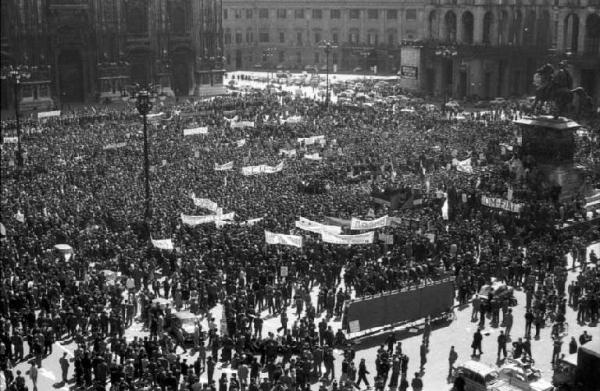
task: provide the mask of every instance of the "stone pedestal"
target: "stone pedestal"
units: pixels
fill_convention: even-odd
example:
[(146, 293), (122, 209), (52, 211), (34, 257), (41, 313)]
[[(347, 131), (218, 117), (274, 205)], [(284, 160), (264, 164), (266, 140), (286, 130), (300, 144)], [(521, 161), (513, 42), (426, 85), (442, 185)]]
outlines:
[(584, 180), (583, 171), (574, 165), (575, 141), (574, 131), (580, 128), (579, 123), (562, 117), (555, 119), (550, 116), (537, 116), (539, 117), (524, 118), (514, 121), (520, 127), (519, 144), (519, 155), (525, 161), (533, 161), (535, 165), (543, 174), (548, 183), (561, 186), (560, 199), (567, 199), (572, 197), (583, 190)]

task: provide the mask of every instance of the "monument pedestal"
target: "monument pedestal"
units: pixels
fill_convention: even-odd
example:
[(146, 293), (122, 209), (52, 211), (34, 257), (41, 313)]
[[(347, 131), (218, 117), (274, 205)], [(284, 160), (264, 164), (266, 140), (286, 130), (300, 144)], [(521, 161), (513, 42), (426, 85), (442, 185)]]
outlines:
[(521, 159), (532, 160), (543, 175), (548, 184), (561, 186), (561, 192), (558, 199), (567, 199), (571, 198), (583, 190), (584, 178), (582, 171), (574, 164), (575, 144), (575, 131), (581, 127), (577, 122), (562, 117), (555, 119), (550, 116), (540, 116), (536, 117), (524, 118), (514, 121), (520, 128), (519, 144)]

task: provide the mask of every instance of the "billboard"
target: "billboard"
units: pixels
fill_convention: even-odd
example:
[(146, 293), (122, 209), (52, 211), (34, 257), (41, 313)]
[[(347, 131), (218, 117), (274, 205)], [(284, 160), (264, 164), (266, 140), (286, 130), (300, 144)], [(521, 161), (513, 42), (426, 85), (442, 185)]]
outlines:
[(407, 321), (414, 321), (429, 316), (434, 317), (446, 311), (454, 305), (454, 277), (452, 276), (429, 284), (411, 287), (378, 295), (368, 296), (346, 302), (347, 308), (347, 321), (349, 332), (357, 332)]

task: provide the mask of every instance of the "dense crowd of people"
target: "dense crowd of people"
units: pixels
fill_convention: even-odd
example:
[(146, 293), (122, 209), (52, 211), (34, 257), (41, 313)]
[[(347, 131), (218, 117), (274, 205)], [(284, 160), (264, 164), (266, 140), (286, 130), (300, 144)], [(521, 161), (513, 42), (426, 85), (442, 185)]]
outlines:
[[(454, 275), (458, 301), (465, 303), (493, 278), (526, 289), (533, 317), (555, 318), (565, 311), (565, 299), (581, 313), (581, 322), (597, 322), (600, 294), (600, 275), (595, 267), (582, 271), (576, 284), (565, 287), (567, 266), (564, 255), (573, 250), (575, 260), (585, 266), (585, 245), (599, 238), (598, 228), (589, 228), (581, 193), (568, 200), (557, 198), (555, 189), (536, 181), (535, 165), (506, 148), (515, 144), (513, 112), (460, 119), (419, 107), (402, 113), (393, 104), (366, 108), (332, 105), (326, 108), (310, 100), (259, 93), (232, 98), (218, 98), (208, 103), (179, 102), (155, 108), (166, 113), (149, 125), (151, 201), (151, 221), (145, 220), (142, 133), (135, 107), (85, 109), (66, 118), (27, 123), (23, 143), (27, 155), (23, 169), (14, 163), (14, 145), (2, 145), (2, 220), (5, 231), (1, 242), (0, 297), (0, 365), (11, 390), (25, 390), (24, 375), (11, 369), (23, 359), (31, 360), (31, 381), (57, 341), (77, 343), (74, 357), (61, 357), (64, 384), (73, 376), (76, 387), (105, 387), (109, 383), (114, 390), (308, 390), (317, 379), (325, 379), (333, 390), (351, 388), (362, 381), (369, 385), (365, 363), (354, 363), (355, 353), (342, 330), (334, 330), (328, 322), (342, 317), (344, 300)], [(380, 231), (393, 239), (367, 245), (345, 246), (323, 243), (318, 236), (301, 231), (293, 224), (300, 216), (317, 222), (373, 218), (385, 215), (395, 218), (393, 224)], [(419, 389), (420, 378), (407, 373), (408, 356), (393, 348), (379, 350), (375, 388), (383, 390), (391, 368), (391, 387)], [(215, 201), (225, 213), (236, 212), (230, 223), (190, 226), (183, 223), (181, 215), (205, 215), (209, 212), (193, 205), (190, 194)], [(406, 205), (394, 210), (371, 200), (374, 189), (408, 189)], [(509, 191), (514, 202), (526, 204), (520, 214), (482, 206), (481, 195), (506, 198)], [(302, 248), (265, 245), (265, 231), (304, 235)], [(579, 159), (598, 159), (598, 136), (590, 133), (581, 143)], [(282, 172), (251, 176), (240, 174), (241, 166), (275, 165), (284, 161)], [(490, 300), (477, 304), (476, 312), (502, 313), (505, 320), (509, 304)], [(202, 317), (187, 332), (179, 315), (183, 310)], [(323, 182), (325, 191), (306, 192), (297, 187), (300, 182)], [(173, 239), (174, 251), (149, 246), (149, 239)], [(182, 137), (182, 129), (207, 125), (209, 134)], [(262, 331), (265, 317), (278, 317), (281, 325), (278, 331)], [(127, 328), (138, 321), (144, 326), (144, 337), (127, 337)], [(344, 351), (341, 376), (335, 373), (333, 348)], [(218, 361), (231, 369), (231, 377), (214, 378)], [(324, 135), (326, 142), (307, 145), (296, 139)], [(210, 311), (220, 303), (224, 317), (218, 325)], [(457, 163), (471, 157), (471, 171), (457, 171)], [(254, 121), (255, 127), (237, 128), (230, 123), (243, 120)], [(222, 171), (213, 167), (233, 161), (234, 170)], [(189, 349), (198, 356), (192, 362), (180, 356)], [(600, 177), (589, 175), (587, 185), (598, 187)], [(68, 243), (74, 252), (60, 252), (54, 246)], [(318, 153), (321, 160), (305, 160), (302, 155)], [(281, 151), (296, 149), (295, 157), (283, 157)], [(302, 118), (298, 123), (283, 123), (291, 116)], [(288, 319), (288, 308), (293, 306), (296, 319)], [(568, 220), (574, 227), (561, 229)]]

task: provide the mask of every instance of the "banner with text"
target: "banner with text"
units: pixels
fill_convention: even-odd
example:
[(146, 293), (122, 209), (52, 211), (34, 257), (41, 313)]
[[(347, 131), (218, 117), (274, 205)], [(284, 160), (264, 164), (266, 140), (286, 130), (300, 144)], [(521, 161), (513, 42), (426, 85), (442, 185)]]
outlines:
[(334, 234), (340, 234), (343, 229), (339, 226), (331, 225), (327, 225), (312, 221), (302, 217), (300, 217), (298, 221), (295, 222), (295, 226), (300, 229), (320, 234), (323, 232), (328, 232)]
[(350, 226), (352, 230), (369, 230), (384, 227), (388, 225), (388, 217), (387, 215), (380, 218), (373, 220), (368, 221), (364, 220), (360, 220), (352, 217)]
[(186, 129), (183, 129), (183, 135), (185, 136), (196, 135), (200, 135), (198, 134), (204, 135), (208, 134), (208, 127), (204, 126), (203, 127), (199, 127)]
[(352, 245), (369, 244), (373, 243), (374, 237), (374, 232), (370, 232), (362, 234), (352, 235), (339, 235), (326, 232), (322, 232), (322, 242), (337, 244)]
[(214, 170), (217, 171), (225, 171), (232, 170), (234, 165), (233, 161), (220, 165), (216, 163), (215, 162)]
[(318, 161), (322, 160), (322, 157), (318, 154), (320, 153), (315, 153), (311, 154), (306, 154), (305, 153), (304, 158), (309, 160)]
[(242, 174), (246, 176), (253, 175), (255, 175), (263, 173), (274, 173), (279, 172), (283, 170), (283, 162), (281, 162), (276, 166), (261, 165), (257, 166), (250, 166), (242, 167)]
[(218, 220), (231, 220), (235, 217), (235, 212), (230, 212), (230, 213), (219, 215), (212, 215), (196, 216), (186, 215), (182, 213), (181, 216), (182, 223), (190, 226), (194, 226), (202, 224), (210, 223), (214, 222)]
[(174, 250), (174, 246), (172, 240), (173, 239), (165, 239), (157, 240), (151, 239), (151, 241), (154, 247), (159, 249), (166, 250), (170, 250), (170, 251)]
[(55, 110), (53, 111), (38, 112), (37, 114), (37, 118), (40, 119), (52, 117), (60, 116), (61, 112), (60, 110)]
[(316, 143), (325, 144), (325, 138), (324, 134), (319, 136), (315, 136), (304, 138), (299, 138), (297, 139), (298, 143), (304, 143), (304, 145), (311, 145)]
[(300, 248), (302, 247), (302, 237), (300, 236), (274, 233), (265, 230), (265, 239), (266, 243), (274, 245), (279, 244), (292, 246)]
[(108, 144), (103, 147), (103, 150), (106, 150), (117, 149), (125, 147), (128, 144), (125, 142), (119, 142), (121, 143), (116, 143)]
[(520, 213), (522, 210), (524, 205), (520, 203), (516, 203), (504, 199), (482, 196), (481, 199), (481, 204), (488, 207), (500, 209), (511, 212), (516, 213)]
[(297, 156), (297, 152), (296, 149), (280, 149), (279, 152), (279, 154), (285, 157), (295, 157)]
[(217, 203), (205, 198), (197, 198), (194, 196), (192, 196), (193, 201), (196, 206), (216, 213), (219, 208)]

